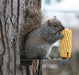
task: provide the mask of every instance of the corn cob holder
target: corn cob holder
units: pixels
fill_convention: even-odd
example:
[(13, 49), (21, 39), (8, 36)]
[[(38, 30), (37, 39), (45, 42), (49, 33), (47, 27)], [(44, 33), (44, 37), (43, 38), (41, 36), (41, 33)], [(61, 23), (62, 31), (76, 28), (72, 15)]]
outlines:
[(71, 37), (72, 33), (71, 30), (67, 29), (63, 29), (65, 30), (61, 31), (61, 35), (62, 34), (65, 36), (61, 39), (60, 40), (60, 56), (64, 59), (68, 59), (71, 55)]

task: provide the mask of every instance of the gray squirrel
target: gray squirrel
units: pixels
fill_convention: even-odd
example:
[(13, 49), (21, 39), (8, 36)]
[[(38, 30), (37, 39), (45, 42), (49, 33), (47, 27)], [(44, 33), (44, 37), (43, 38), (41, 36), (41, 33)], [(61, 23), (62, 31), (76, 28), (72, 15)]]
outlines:
[(48, 56), (50, 52), (50, 48), (52, 44), (63, 37), (62, 33), (61, 35), (60, 32), (60, 31), (64, 30), (64, 27), (59, 20), (56, 19), (56, 16), (54, 19), (50, 19), (45, 22), (47, 23), (41, 24), (41, 16), (40, 18), (39, 13), (36, 8), (28, 8), (26, 9), (27, 11), (27, 15), (29, 15), (29, 16), (25, 24), (26, 25), (23, 25), (22, 29), (21, 27), (19, 42), (20, 40), (19, 48), (20, 46), (20, 51), (23, 51), (26, 57), (26, 59), (40, 59), (49, 58)]

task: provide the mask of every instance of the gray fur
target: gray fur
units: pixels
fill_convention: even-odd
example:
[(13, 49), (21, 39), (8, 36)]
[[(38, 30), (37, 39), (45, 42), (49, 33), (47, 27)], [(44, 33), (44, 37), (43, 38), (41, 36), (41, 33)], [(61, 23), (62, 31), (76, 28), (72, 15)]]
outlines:
[[(64, 36), (60, 34), (60, 31), (64, 29), (65, 28), (61, 25), (63, 24), (61, 24), (57, 21), (52, 24), (55, 24), (56, 23), (56, 27), (53, 25), (49, 26), (47, 23), (41, 26), (30, 33), (27, 37), (25, 44), (25, 52), (26, 58), (28, 58), (29, 60), (29, 58), (33, 59), (42, 58), (49, 58), (48, 55), (48, 53), (51, 51), (49, 51), (52, 44), (63, 37)], [(44, 41), (41, 41), (42, 38)], [(58, 22), (58, 26), (57, 23), (57, 22)]]

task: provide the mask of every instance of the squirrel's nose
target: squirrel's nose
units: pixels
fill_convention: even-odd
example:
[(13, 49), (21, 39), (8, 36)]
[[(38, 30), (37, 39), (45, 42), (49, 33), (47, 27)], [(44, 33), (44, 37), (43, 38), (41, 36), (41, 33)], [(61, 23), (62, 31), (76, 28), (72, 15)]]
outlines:
[(64, 31), (65, 27), (63, 27), (63, 29)]
[(65, 27), (61, 26), (63, 27), (59, 30), (61, 31), (65, 29)]

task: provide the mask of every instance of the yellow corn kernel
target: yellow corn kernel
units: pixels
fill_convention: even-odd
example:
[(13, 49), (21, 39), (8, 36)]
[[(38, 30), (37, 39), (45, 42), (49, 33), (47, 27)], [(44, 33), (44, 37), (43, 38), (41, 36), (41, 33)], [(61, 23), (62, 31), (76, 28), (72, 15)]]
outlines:
[(61, 57), (66, 59), (70, 57), (71, 55), (71, 41), (72, 31), (68, 29), (63, 29), (65, 30), (61, 31), (61, 35), (62, 34), (65, 36), (61, 39), (60, 40), (60, 55)]

